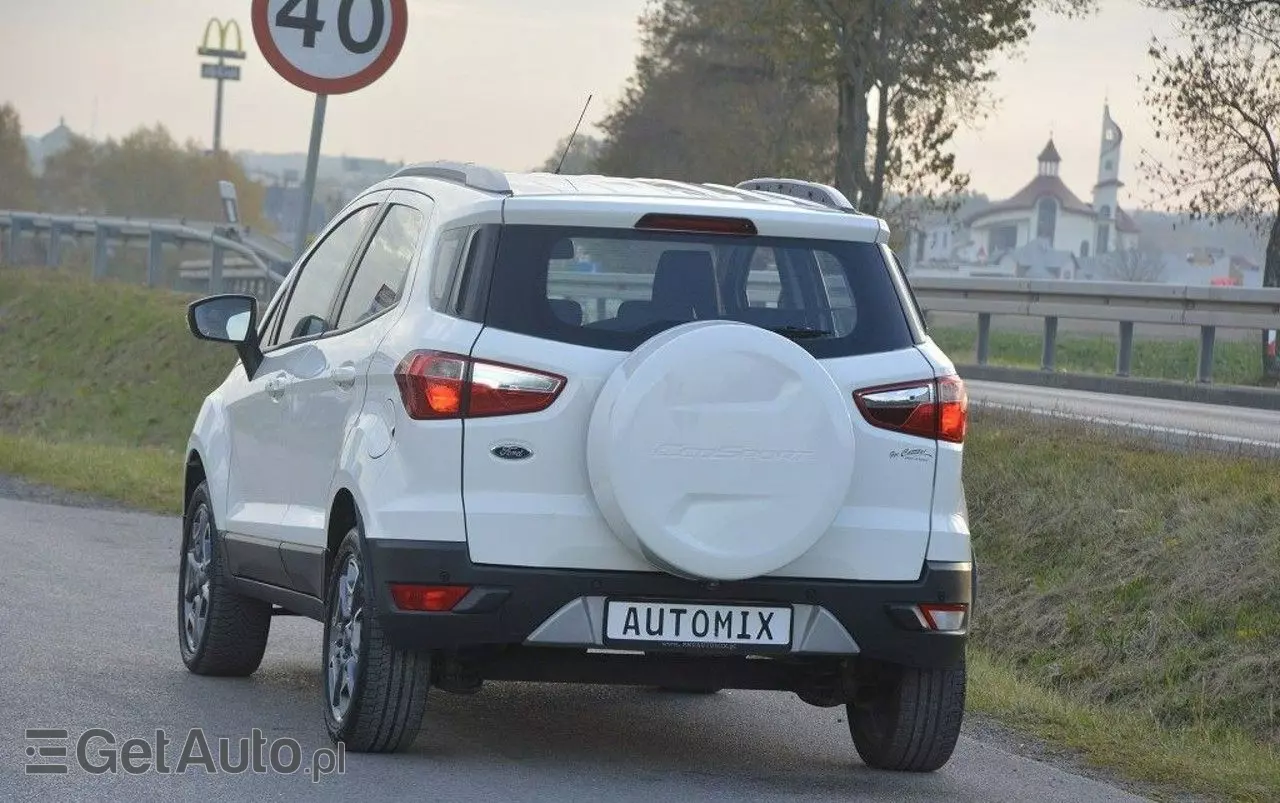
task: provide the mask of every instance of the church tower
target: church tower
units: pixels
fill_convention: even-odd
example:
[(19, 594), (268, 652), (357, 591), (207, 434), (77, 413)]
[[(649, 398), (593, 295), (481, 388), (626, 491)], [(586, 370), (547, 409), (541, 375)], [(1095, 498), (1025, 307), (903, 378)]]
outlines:
[(1109, 105), (1104, 105), (1104, 109), (1097, 181), (1093, 191), (1093, 206), (1098, 218), (1094, 252), (1102, 255), (1117, 248), (1116, 221), (1119, 189), (1124, 185), (1119, 179), (1122, 132), (1110, 115)]

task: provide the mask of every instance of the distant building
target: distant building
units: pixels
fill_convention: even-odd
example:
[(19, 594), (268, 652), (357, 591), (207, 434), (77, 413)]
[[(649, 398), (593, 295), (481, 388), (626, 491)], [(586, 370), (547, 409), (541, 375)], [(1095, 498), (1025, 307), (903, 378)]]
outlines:
[(909, 267), (927, 267), (929, 263), (993, 265), (1022, 268), (1015, 275), (1047, 276), (1074, 273), (1076, 259), (1137, 247), (1139, 228), (1130, 216), (1119, 207), (1118, 194), (1123, 184), (1119, 178), (1122, 133), (1105, 106), (1096, 181), (1091, 204), (1080, 199), (1060, 178), (1061, 157), (1051, 137), (1037, 158), (1037, 175), (1011, 197), (949, 218), (927, 220), (909, 233), (906, 260)]
[(1000, 274), (1021, 278), (1034, 278), (1072, 280), (1076, 278), (1079, 269), (1077, 257), (1069, 251), (1052, 249), (1044, 239), (1035, 239), (1023, 246), (1006, 252), (1000, 257), (997, 263), (1002, 269)]
[(43, 173), (44, 165), (48, 159), (65, 150), (69, 147), (74, 133), (65, 123), (65, 119), (60, 119), (59, 125), (42, 136), (25, 138), (25, 142), (28, 152), (28, 159), (33, 172), (39, 175)]

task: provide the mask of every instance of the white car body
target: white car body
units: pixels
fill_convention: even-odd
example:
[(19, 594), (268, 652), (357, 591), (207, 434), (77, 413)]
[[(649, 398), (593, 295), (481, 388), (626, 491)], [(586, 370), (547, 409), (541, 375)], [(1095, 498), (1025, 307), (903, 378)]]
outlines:
[[(372, 594), (395, 642), (460, 658), (471, 645), (590, 650), (611, 646), (624, 624), (607, 613), (610, 598), (659, 598), (641, 610), (652, 617), (701, 588), (710, 606), (738, 587), (744, 624), (749, 611), (784, 610), (790, 635), (769, 637), (793, 656), (859, 656), (925, 666), (962, 656), (973, 559), (961, 476), (964, 398), (953, 364), (926, 335), (880, 219), (851, 212), (829, 187), (769, 179), (732, 187), (598, 177), (499, 173), (475, 166), (437, 163), (410, 168), (360, 194), (320, 234), (258, 320), (256, 365), (239, 364), (203, 403), (188, 444), (187, 495), (203, 480), (237, 592), (322, 619), (334, 555), (350, 527), (358, 526), (374, 582), (466, 582), (465, 612), (399, 612), (381, 584)], [(889, 349), (811, 358), (804, 333), (792, 340), (748, 323), (709, 319), (661, 329), (634, 350), (551, 339), (459, 312), (470, 304), (513, 311), (516, 300), (489, 295), (505, 267), (490, 267), (509, 230), (566, 227), (578, 262), (593, 230), (631, 232), (646, 213), (677, 219), (749, 220), (754, 241), (775, 243), (764, 266), (717, 264), (717, 282), (739, 281), (745, 305), (769, 258), (782, 284), (785, 243), (852, 244), (884, 261), (909, 337)], [(316, 251), (356, 230), (353, 215), (366, 215), (359, 254), (394, 207), (418, 222), (404, 286), (390, 305), (356, 325), (270, 347), (275, 328)], [(545, 408), (514, 415), (414, 418), (407, 393), (450, 402), (443, 377), (453, 358), (418, 354), (424, 350), (472, 361), (474, 378), (489, 374), (552, 399)], [(901, 402), (926, 409), (924, 392), (937, 429), (959, 425), (955, 438), (904, 430), (871, 413)], [(544, 607), (485, 608), (527, 580), (544, 589), (559, 582), (581, 588)], [(596, 306), (597, 321), (622, 320), (625, 290)], [(661, 252), (661, 262), (700, 264), (696, 244)], [(855, 329), (861, 316), (898, 315), (852, 300), (847, 311)], [(345, 287), (360, 259), (350, 261), (330, 312), (346, 317)], [(867, 610), (849, 618), (858, 602), (828, 602), (848, 588), (867, 595)], [(594, 280), (548, 273), (548, 281), (592, 291)], [(578, 323), (585, 328), (584, 302), (569, 295)], [(891, 622), (894, 605), (908, 612)]]

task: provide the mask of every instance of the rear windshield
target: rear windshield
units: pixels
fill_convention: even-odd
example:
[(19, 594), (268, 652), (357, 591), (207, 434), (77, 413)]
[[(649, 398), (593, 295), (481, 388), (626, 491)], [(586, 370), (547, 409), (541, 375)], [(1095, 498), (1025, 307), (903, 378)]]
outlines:
[(719, 319), (750, 323), (790, 337), (819, 358), (883, 352), (910, 347), (916, 340), (881, 246), (871, 243), (753, 236), (749, 237), (531, 225), (502, 226), (493, 271), (485, 323), (501, 329), (567, 343), (614, 350), (632, 350), (660, 331), (694, 320)]

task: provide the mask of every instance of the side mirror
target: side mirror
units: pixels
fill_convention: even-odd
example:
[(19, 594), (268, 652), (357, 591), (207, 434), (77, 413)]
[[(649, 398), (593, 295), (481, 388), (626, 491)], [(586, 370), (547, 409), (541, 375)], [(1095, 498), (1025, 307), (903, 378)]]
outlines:
[(252, 379), (261, 363), (262, 357), (257, 337), (257, 299), (251, 295), (226, 294), (206, 297), (191, 303), (188, 307), (188, 327), (197, 339), (234, 344), (241, 359), (248, 377)]
[(243, 295), (217, 295), (204, 298), (190, 304), (188, 308), (188, 324), (193, 335), (198, 338), (217, 342), (242, 343), (255, 328), (257, 303), (253, 296)]

